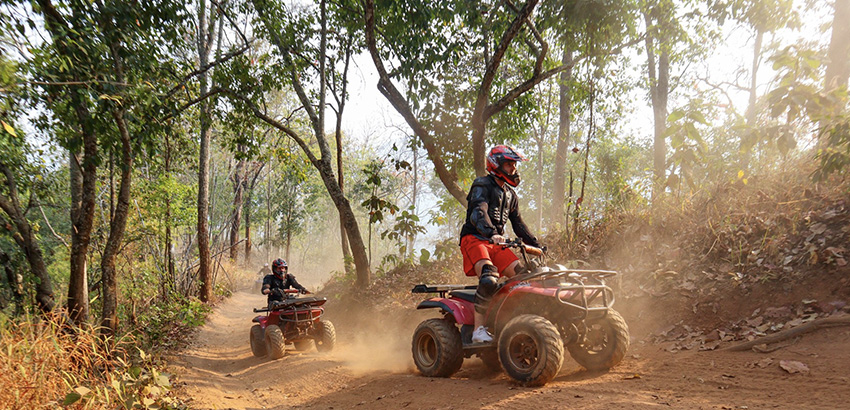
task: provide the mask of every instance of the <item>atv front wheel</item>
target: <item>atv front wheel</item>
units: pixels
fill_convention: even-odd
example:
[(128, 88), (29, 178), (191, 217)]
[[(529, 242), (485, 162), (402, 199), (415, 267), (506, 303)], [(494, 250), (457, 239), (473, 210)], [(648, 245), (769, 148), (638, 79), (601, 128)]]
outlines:
[(314, 339), (316, 346), (318, 352), (328, 352), (332, 351), (335, 345), (336, 338), (335, 329), (332, 323), (326, 320), (322, 320), (319, 324), (318, 338)]
[(264, 339), (264, 331), (260, 325), (253, 325), (250, 331), (250, 344), (252, 352), (255, 357), (262, 357), (267, 354), (267, 350), (266, 345)]
[(524, 386), (541, 386), (552, 380), (557, 374), (560, 369), (564, 355), (564, 350), (560, 335), (553, 324), (541, 316), (527, 314), (516, 317), (508, 322), (500, 334), (498, 344), (499, 357), (507, 374)]
[(296, 351), (303, 352), (309, 350), (313, 345), (313, 340), (311, 339), (305, 339), (303, 340), (298, 340), (293, 342)]
[(587, 369), (593, 371), (610, 369), (619, 363), (624, 357), (629, 345), (629, 332), (628, 327), (621, 315), (610, 308), (604, 318), (586, 322), (587, 330), (583, 341), (569, 344), (567, 348), (575, 361)]
[(276, 325), (268, 325), (265, 330), (265, 340), (269, 355), (270, 355), (271, 359), (278, 359), (284, 356), (285, 352), (285, 341), (284, 336), (280, 328)]
[(449, 377), (460, 369), (463, 362), (463, 351), (460, 333), (455, 325), (443, 319), (435, 319), (424, 320), (417, 328), (414, 334), (412, 344), (412, 351), (414, 362), (421, 373), (428, 377)]

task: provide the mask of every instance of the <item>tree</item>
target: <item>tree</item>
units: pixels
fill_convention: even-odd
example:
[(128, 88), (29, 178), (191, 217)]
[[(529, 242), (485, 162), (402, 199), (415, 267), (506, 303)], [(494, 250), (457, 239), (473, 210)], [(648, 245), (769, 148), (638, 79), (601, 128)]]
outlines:
[[(450, 71), (460, 63), (474, 72), (474, 81), (454, 86), (455, 91), (465, 90), (468, 97), (462, 104), (471, 111), (467, 120), (471, 133), (472, 162), (476, 175), (485, 175), (486, 133), (488, 122), (539, 83), (569, 69), (578, 61), (588, 56), (584, 54), (567, 63), (552, 62), (549, 58), (549, 43), (537, 27), (546, 21), (534, 14), (537, 0), (529, 0), (520, 6), (499, 2), (493, 5), (464, 2), (442, 2), (412, 5), (405, 2), (380, 2), (366, 0), (363, 5), (367, 46), (379, 75), (378, 89), (404, 118), (425, 148), (438, 176), (450, 194), (465, 207), (466, 190), (459, 186), (457, 172), (447, 167), (432, 128), (416, 112), (418, 105), (428, 99), (445, 78), (444, 72)], [(396, 79), (404, 81), (409, 88), (406, 95), (401, 93), (393, 83)], [(394, 59), (400, 61), (393, 70), (387, 70), (385, 62)], [(624, 44), (600, 53), (616, 53)], [(411, 30), (426, 36), (409, 36)], [(507, 61), (511, 61), (511, 67), (502, 66)], [(380, 43), (376, 32), (382, 33)]]
[(212, 278), (209, 239), (209, 171), (210, 149), (210, 104), (205, 97), (209, 94), (208, 75), (206, 69), (212, 49), (218, 13), (210, 11), (209, 20), (206, 0), (200, 0), (198, 4), (196, 32), (197, 51), (199, 59), (199, 70), (203, 71), (199, 74), (200, 94), (204, 98), (199, 104), (200, 118), (200, 142), (198, 176), (198, 219), (197, 230), (199, 257), (199, 269), (198, 274), (201, 285), (199, 292), (200, 301), (210, 302), (212, 298), (212, 291), (213, 287)]
[(659, 0), (649, 2), (643, 12), (647, 30), (645, 43), (647, 56), (649, 88), (650, 98), (653, 110), (654, 135), (653, 142), (653, 167), (655, 183), (653, 185), (653, 199), (657, 198), (660, 194), (666, 181), (666, 143), (665, 136), (667, 115), (668, 111), (667, 107), (670, 83), (670, 57), (672, 42), (671, 28), (674, 10), (672, 0)]
[[(40, 178), (40, 174), (35, 167), (25, 161), (26, 144), (9, 123), (3, 121), (0, 136), (0, 176), (3, 180), (3, 184), (0, 190), (0, 209), (5, 215), (0, 220), (10, 231), (12, 238), (21, 249), (26, 258), (32, 273), (37, 279), (35, 299), (41, 312), (50, 312), (54, 307), (54, 298), (52, 281), (47, 272), (39, 241), (31, 223), (27, 218), (27, 211), (38, 202), (35, 181)], [(28, 205), (24, 206), (19, 187), (25, 188), (29, 195)], [(7, 265), (9, 257), (3, 252), (2, 259), (3, 265)], [(9, 281), (11, 285), (18, 281)]]
[(834, 0), (834, 8), (831, 37), (827, 55), (828, 60), (825, 74), (824, 87), (827, 92), (840, 88), (847, 88), (848, 82), (850, 75), (850, 27), (847, 23), (850, 19), (850, 0)]
[[(338, 211), (344, 220), (345, 230), (354, 258), (358, 286), (366, 286), (370, 281), (370, 270), (365, 248), (355, 215), (339, 184), (331, 163), (333, 157), (324, 130), (328, 72), (336, 67), (328, 67), (329, 55), (327, 22), (328, 18), (327, 6), (323, 0), (319, 5), (318, 16), (312, 15), (316, 11), (307, 9), (300, 13), (288, 13), (283, 5), (264, 0), (253, 0), (252, 4), (255, 10), (261, 31), (275, 48), (275, 55), (283, 64), (283, 70), (274, 74), (284, 75), (288, 86), (295, 92), (308, 121), (319, 150), (318, 157), (299, 132), (272, 117), (257, 105), (257, 101), (262, 101), (264, 92), (278, 86), (265, 80), (260, 85), (250, 78), (250, 64), (242, 64), (246, 72), (235, 75), (233, 79), (238, 89), (221, 87), (219, 91), (225, 93), (243, 108), (252, 112), (256, 117), (282, 132), (298, 144), (312, 165), (317, 169), (328, 192)], [(310, 93), (305, 85), (307, 80), (312, 78), (318, 82), (318, 88)], [(311, 27), (311, 21), (319, 20), (319, 28)], [(314, 103), (312, 95), (318, 96), (318, 104)], [(304, 58), (308, 54), (313, 58)]]
[(792, 12), (792, 0), (732, 0), (726, 3), (722, 2), (714, 5), (715, 11), (718, 15), (718, 19), (723, 22), (728, 15), (742, 22), (751, 28), (754, 32), (754, 40), (749, 85), (747, 89), (749, 95), (745, 118), (748, 131), (741, 134), (739, 149), (741, 155), (740, 168), (746, 173), (749, 166), (751, 148), (758, 142), (758, 136), (756, 120), (758, 112), (757, 105), (757, 99), (758, 71), (761, 64), (763, 41), (764, 35), (770, 33), (794, 23), (796, 15)]

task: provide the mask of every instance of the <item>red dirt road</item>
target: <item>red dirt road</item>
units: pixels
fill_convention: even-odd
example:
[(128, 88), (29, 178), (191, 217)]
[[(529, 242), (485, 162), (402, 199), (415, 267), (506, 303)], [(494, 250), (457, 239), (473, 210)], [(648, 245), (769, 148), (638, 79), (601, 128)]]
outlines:
[[(410, 338), (419, 320), (434, 316), (434, 312), (407, 312), (406, 318), (379, 324), (354, 336), (337, 323), (338, 345), (333, 354), (291, 353), (276, 361), (252, 357), (248, 341), (253, 307), (265, 304), (261, 295), (238, 292), (217, 308), (186, 350), (172, 361), (171, 370), (178, 375), (178, 395), (194, 409), (510, 409), (518, 408), (541, 409), (581, 408), (586, 409), (636, 409), (668, 407), (684, 409), (850, 409), (850, 327), (823, 329), (803, 336), (797, 343), (770, 353), (709, 351), (705, 352), (682, 351), (674, 353), (666, 351), (664, 346), (634, 340), (624, 362), (607, 373), (589, 373), (567, 358), (556, 380), (539, 389), (516, 386), (503, 374), (489, 374), (477, 358), (467, 359), (460, 372), (448, 379), (426, 378), (416, 373), (410, 354)], [(789, 374), (778, 365), (784, 360), (803, 362), (809, 369), (808, 373)]]

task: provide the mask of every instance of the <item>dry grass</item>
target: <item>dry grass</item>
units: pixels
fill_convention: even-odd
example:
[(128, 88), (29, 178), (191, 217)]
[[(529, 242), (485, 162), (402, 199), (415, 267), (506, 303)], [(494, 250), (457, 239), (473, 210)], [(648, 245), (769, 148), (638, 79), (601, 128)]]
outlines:
[(25, 318), (17, 321), (4, 320), (0, 325), (0, 383), (3, 387), (0, 391), (0, 409), (27, 409), (63, 407), (93, 409), (142, 408), (158, 405), (168, 409), (174, 402), (165, 395), (169, 387), (168, 378), (158, 373), (150, 357), (140, 350), (133, 348), (133, 339), (126, 337), (120, 339), (102, 338), (94, 327), (72, 329), (60, 326), (58, 317), (46, 319)]

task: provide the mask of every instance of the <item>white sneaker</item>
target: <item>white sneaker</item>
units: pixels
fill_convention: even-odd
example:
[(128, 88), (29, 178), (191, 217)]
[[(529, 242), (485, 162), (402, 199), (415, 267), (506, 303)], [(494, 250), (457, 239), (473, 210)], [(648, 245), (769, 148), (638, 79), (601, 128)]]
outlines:
[(480, 326), (472, 333), (472, 343), (489, 343), (493, 341), (492, 337), (484, 326)]

